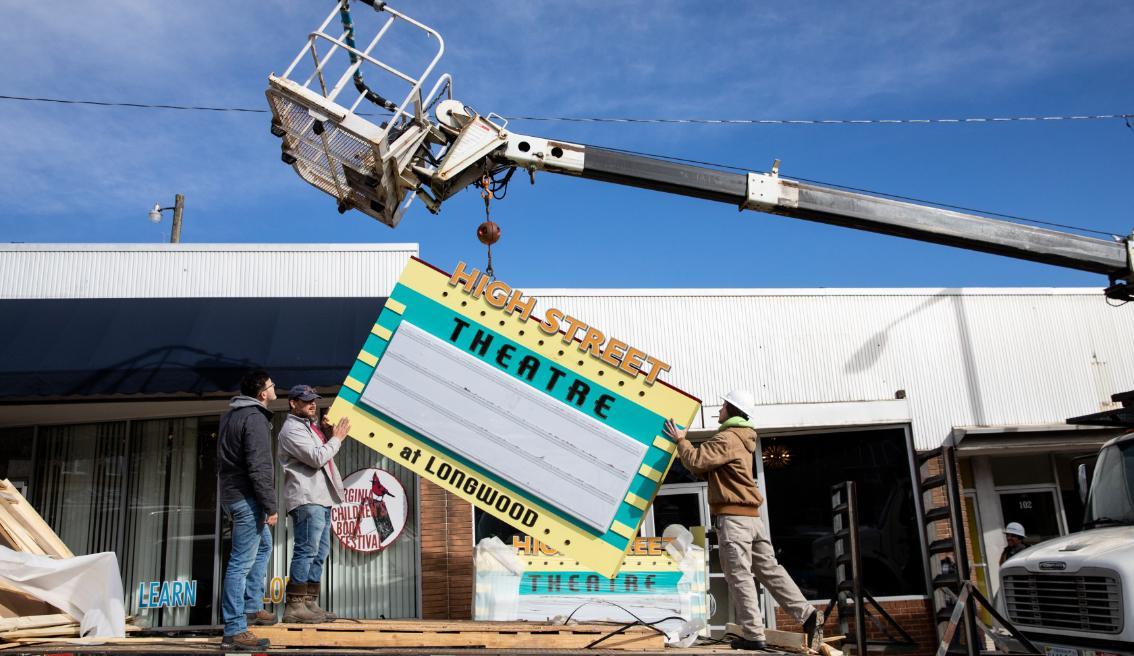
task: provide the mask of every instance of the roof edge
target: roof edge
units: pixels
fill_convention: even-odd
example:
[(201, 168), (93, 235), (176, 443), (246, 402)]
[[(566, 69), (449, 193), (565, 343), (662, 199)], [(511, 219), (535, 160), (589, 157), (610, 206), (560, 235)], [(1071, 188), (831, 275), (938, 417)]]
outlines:
[(177, 243), (14, 243), (0, 243), (0, 252), (176, 252), (180, 251), (193, 252), (209, 251), (222, 252), (286, 252), (307, 251), (311, 252), (334, 251), (397, 252), (410, 252), (417, 253), (421, 250), (418, 243), (202, 243), (183, 242)]

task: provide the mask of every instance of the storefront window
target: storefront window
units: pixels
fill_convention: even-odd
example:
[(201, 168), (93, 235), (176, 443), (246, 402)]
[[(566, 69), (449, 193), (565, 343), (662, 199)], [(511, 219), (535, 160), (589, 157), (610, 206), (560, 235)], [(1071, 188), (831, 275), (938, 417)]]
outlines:
[(1000, 492), (998, 496), (1005, 525), (1014, 522), (1023, 525), (1027, 533), (1025, 544), (1032, 545), (1062, 535), (1058, 519), (1058, 512), (1054, 489), (1043, 490)]
[(215, 449), (200, 439), (201, 421), (195, 418), (133, 422), (120, 422), (42, 428), (39, 435), (32, 502), (65, 543), (78, 555), (110, 550), (117, 553), (123, 580), (127, 613), (154, 627), (211, 623), (211, 586), (214, 532), (215, 474)]
[[(210, 625), (219, 620), (215, 606), (230, 545), (228, 522), (223, 521), (218, 543), (216, 456), (218, 416), (212, 416), (4, 430), (4, 437), (26, 431), (26, 463), (19, 446), (5, 454), (8, 471), (29, 469), (29, 500), (76, 555), (107, 551), (116, 553), (122, 574), (127, 614), (150, 626)], [(417, 617), (417, 476), (353, 440), (348, 440), (334, 460), (344, 477), (359, 468), (378, 467), (390, 472), (403, 484), (408, 518), (400, 536), (383, 551), (358, 554), (334, 540), (323, 578), (329, 593), (323, 605), (347, 618)], [(292, 539), (290, 524), (283, 515), (274, 533), (276, 543), (266, 588), (267, 608), (282, 600)], [(277, 413), (273, 437), (285, 415)], [(283, 509), (282, 485), (277, 485), (280, 505)]]
[(808, 599), (827, 600), (834, 595), (834, 547), (830, 487), (848, 479), (857, 482), (864, 585), (874, 597), (925, 594), (923, 567), (909, 469), (905, 433), (901, 428), (764, 438), (762, 444), (772, 539), (778, 557)]
[(0, 442), (3, 446), (0, 456), (0, 478), (9, 480), (20, 492), (26, 496), (32, 472), (32, 459), (35, 440), (35, 429), (30, 427), (0, 429)]
[(35, 460), (31, 501), (45, 520), (76, 555), (107, 551), (117, 551), (124, 546), (123, 523), (121, 519), (127, 508), (126, 486), (127, 434), (125, 422), (44, 427), (40, 429)]

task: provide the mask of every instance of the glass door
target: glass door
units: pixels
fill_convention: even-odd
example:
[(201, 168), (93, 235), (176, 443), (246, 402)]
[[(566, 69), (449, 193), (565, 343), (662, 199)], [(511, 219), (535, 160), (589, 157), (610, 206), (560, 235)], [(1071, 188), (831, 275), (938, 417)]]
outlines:
[(1055, 486), (1041, 486), (1043, 487), (1003, 489), (997, 491), (1005, 525), (1012, 522), (1018, 522), (1023, 526), (1027, 535), (1025, 542), (1028, 546), (1066, 534), (1062, 513), (1062, 509)]
[(642, 524), (641, 536), (660, 536), (668, 525), (678, 524), (692, 531), (693, 526), (708, 527), (709, 513), (707, 498), (707, 483), (700, 482), (696, 483), (686, 483), (666, 484), (661, 487)]

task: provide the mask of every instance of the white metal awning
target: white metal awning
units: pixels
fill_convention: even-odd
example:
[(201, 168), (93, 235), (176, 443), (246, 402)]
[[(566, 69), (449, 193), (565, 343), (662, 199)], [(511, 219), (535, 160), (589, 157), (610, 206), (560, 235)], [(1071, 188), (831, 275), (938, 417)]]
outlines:
[(1049, 453), (1097, 450), (1108, 440), (1125, 431), (1121, 429), (1103, 427), (1070, 425), (1064, 424), (980, 426), (962, 426), (953, 428), (953, 440), (960, 456), (991, 455), (1009, 455), (1044, 452)]

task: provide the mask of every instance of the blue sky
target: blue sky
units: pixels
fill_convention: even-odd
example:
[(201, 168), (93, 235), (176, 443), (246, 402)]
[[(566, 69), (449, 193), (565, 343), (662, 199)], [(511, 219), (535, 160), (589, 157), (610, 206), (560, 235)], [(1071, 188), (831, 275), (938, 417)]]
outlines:
[[(735, 118), (899, 118), (1134, 113), (1134, 2), (1114, 1), (793, 2), (451, 2), (408, 0), (393, 5), (440, 30), (448, 48), (439, 70), (454, 74), (456, 96), (483, 114)], [(187, 196), (185, 242), (419, 242), (424, 258), (448, 269), (461, 259), (483, 265), (484, 250), (473, 234), (484, 213), (477, 194), (465, 191), (434, 217), (418, 204), (394, 231), (358, 213), (337, 214), (333, 199), (304, 184), (280, 159), (267, 116), (61, 106), (0, 101), (5, 131), (0, 154), (0, 240), (27, 242), (154, 242), (168, 239), (168, 221), (157, 227), (146, 221), (147, 208), (183, 192)], [(544, 174), (532, 186), (517, 174), (506, 200), (492, 207), (504, 234), (493, 255), (499, 277), (524, 287), (813, 287), (1100, 286), (1106, 281), (1090, 274), (755, 213), (704, 201)], [(637, 126), (513, 121), (509, 128), (522, 133), (765, 169), (779, 157), (783, 174), (1127, 234), (1134, 226), (1134, 132), (1118, 121), (910, 126)], [(283, 70), (332, 3), (275, 1), (103, 2), (4, 3), (0, 22), (7, 63), (0, 71), (0, 94), (265, 108), (266, 75)], [(394, 58), (411, 56), (413, 44), (394, 41)]]

